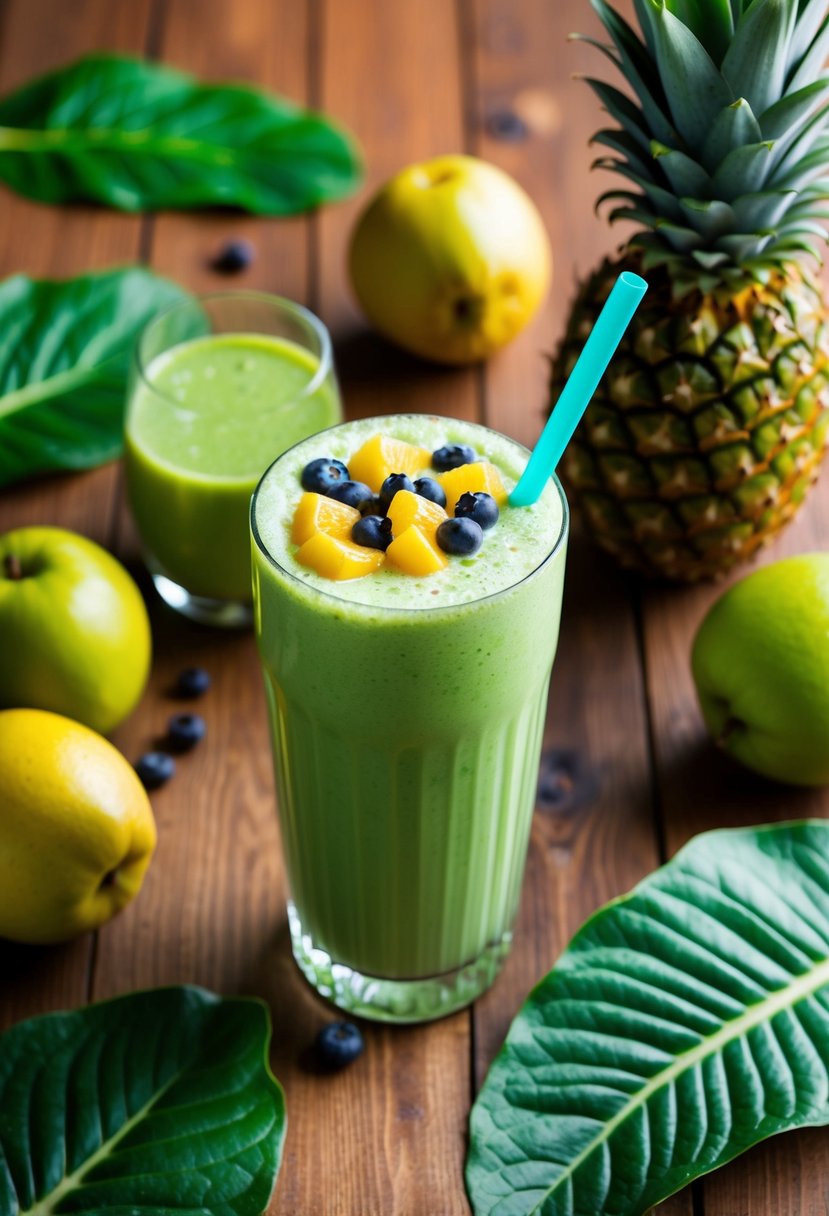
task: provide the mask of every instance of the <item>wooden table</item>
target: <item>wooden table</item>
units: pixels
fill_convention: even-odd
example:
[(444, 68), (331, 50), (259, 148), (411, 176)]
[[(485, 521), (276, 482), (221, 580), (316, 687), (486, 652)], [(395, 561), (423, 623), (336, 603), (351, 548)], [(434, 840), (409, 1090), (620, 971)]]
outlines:
[[(545, 399), (546, 353), (560, 331), (575, 280), (620, 238), (592, 215), (592, 201), (606, 183), (588, 173), (598, 108), (572, 72), (605, 70), (595, 53), (564, 41), (571, 29), (598, 31), (586, 0), (124, 0), (7, 0), (2, 4), (1, 89), (85, 52), (105, 48), (158, 58), (209, 77), (247, 79), (327, 110), (357, 133), (365, 151), (368, 182), (357, 198), (308, 218), (283, 221), (173, 214), (133, 217), (84, 208), (58, 211), (0, 194), (1, 271), (59, 276), (143, 259), (196, 291), (220, 286), (208, 258), (230, 236), (253, 240), (259, 257), (232, 285), (262, 288), (307, 302), (331, 327), (349, 415), (425, 409), (482, 421), (529, 443), (538, 435)], [(166, 693), (176, 671), (194, 662), (210, 668), (215, 685), (203, 704), (210, 740), (181, 762), (175, 781), (152, 797), (159, 828), (159, 848), (139, 899), (106, 929), (59, 949), (4, 948), (0, 953), (0, 1015), (4, 1022), (152, 985), (191, 981), (227, 993), (258, 993), (270, 1002), (274, 1024), (273, 1067), (286, 1087), (290, 1122), (283, 1167), (270, 1211), (273, 1216), (457, 1216), (468, 1211), (461, 1177), (469, 1106), (518, 1006), (590, 911), (625, 890), (701, 829), (828, 813), (829, 797), (763, 783), (721, 759), (706, 740), (688, 672), (689, 641), (715, 590), (648, 589), (616, 572), (576, 535), (569, 562), (563, 631), (552, 682), (547, 747), (558, 754), (560, 772), (537, 809), (515, 947), (502, 977), (475, 1008), (423, 1029), (366, 1029), (366, 1054), (342, 1075), (326, 1079), (301, 1070), (302, 1051), (332, 1012), (307, 989), (290, 960), (264, 703), (252, 637), (212, 633), (173, 618), (150, 596), (156, 647), (151, 687), (115, 741), (132, 760), (161, 732), (173, 706)], [(349, 230), (368, 189), (410, 160), (457, 149), (483, 155), (516, 176), (538, 201), (557, 256), (555, 290), (539, 319), (507, 351), (480, 370), (440, 371), (396, 353), (368, 333), (349, 296), (343, 261)], [(773, 1141), (664, 1205), (668, 1216), (822, 1216), (829, 1212), (829, 1132), (812, 1130)], [(114, 464), (90, 474), (41, 481), (0, 495), (0, 529), (41, 522), (65, 525), (100, 540), (135, 567), (136, 541), (123, 504), (120, 467)], [(802, 514), (768, 558), (829, 546), (829, 479), (826, 475)]]

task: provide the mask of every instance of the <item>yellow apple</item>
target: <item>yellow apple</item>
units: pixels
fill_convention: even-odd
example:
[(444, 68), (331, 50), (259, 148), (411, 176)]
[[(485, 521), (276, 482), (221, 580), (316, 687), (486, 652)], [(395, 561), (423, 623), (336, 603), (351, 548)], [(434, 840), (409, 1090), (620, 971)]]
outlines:
[(549, 240), (537, 209), (523, 189), (503, 171), (477, 158), (452, 154), (407, 167), (390, 180), (372, 198), (358, 220), (350, 246), (350, 274), (356, 297), (372, 324), (389, 339), (420, 356), (446, 363), (465, 363), (486, 358), (517, 335), (538, 309), (549, 287), (552, 263)]
[(108, 733), (134, 708), (146, 683), (151, 659), (150, 625), (143, 600), (134, 580), (116, 559), (93, 541), (67, 530), (53, 527), (24, 527), (0, 535), (0, 708), (27, 707), (49, 710), (71, 717), (102, 733)]
[(0, 711), (0, 936), (27, 943), (51, 943), (65, 940), (102, 925), (134, 898), (141, 886), (156, 843), (156, 829), (149, 800), (134, 770), (112, 744), (90, 729), (59, 715), (29, 708)]

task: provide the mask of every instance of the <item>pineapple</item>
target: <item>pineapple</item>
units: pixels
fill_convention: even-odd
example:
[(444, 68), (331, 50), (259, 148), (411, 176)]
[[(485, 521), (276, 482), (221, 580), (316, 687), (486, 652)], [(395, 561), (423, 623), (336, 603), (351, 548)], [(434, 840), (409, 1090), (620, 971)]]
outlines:
[(594, 140), (616, 154), (595, 163), (623, 175), (631, 185), (602, 195), (617, 202), (609, 218), (632, 220), (641, 228), (615, 260), (606, 260), (580, 287), (563, 340), (553, 360), (552, 396), (555, 400), (619, 271), (632, 268), (651, 285), (563, 460), (563, 477), (595, 539), (623, 564), (670, 580), (693, 581), (720, 576), (772, 538), (794, 514), (817, 475), (829, 431), (829, 319), (820, 288), (803, 257), (820, 258), (814, 239), (827, 235), (821, 222), (829, 217), (829, 76), (824, 67), (829, 49), (827, 0), (633, 0), (642, 38), (603, 0), (591, 0), (613, 43), (604, 49), (628, 81), (633, 100), (599, 79), (588, 81), (619, 127), (600, 131)]

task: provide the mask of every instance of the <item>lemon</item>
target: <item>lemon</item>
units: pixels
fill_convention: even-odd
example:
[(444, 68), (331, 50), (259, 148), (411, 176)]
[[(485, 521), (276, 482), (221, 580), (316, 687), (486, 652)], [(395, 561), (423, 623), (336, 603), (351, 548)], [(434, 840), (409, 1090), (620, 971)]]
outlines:
[(31, 944), (63, 941), (100, 926), (131, 901), (140, 888), (156, 842), (156, 829), (149, 800), (133, 769), (112, 744), (88, 728), (51, 712), (28, 709), (0, 710), (0, 936)]
[(732, 587), (714, 604), (698, 630), (692, 653), (692, 668), (705, 721), (716, 742), (733, 757), (761, 774), (793, 784), (816, 785), (829, 784), (829, 553), (815, 553), (781, 560), (753, 573)]

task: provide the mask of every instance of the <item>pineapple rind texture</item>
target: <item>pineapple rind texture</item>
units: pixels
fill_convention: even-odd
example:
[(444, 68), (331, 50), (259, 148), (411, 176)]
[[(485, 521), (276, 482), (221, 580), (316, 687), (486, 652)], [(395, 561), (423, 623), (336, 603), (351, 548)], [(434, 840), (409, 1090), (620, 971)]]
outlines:
[[(671, 281), (664, 270), (652, 272), (650, 289), (562, 461), (562, 477), (596, 541), (622, 564), (671, 581), (695, 581), (717, 577), (753, 555), (791, 519), (816, 477), (829, 434), (829, 323), (818, 283), (802, 266), (794, 265), (734, 294), (725, 284), (674, 300)], [(615, 278), (622, 269), (642, 269), (629, 255), (620, 262), (606, 261), (580, 290), (563, 340), (553, 362), (553, 397), (555, 402)]]

